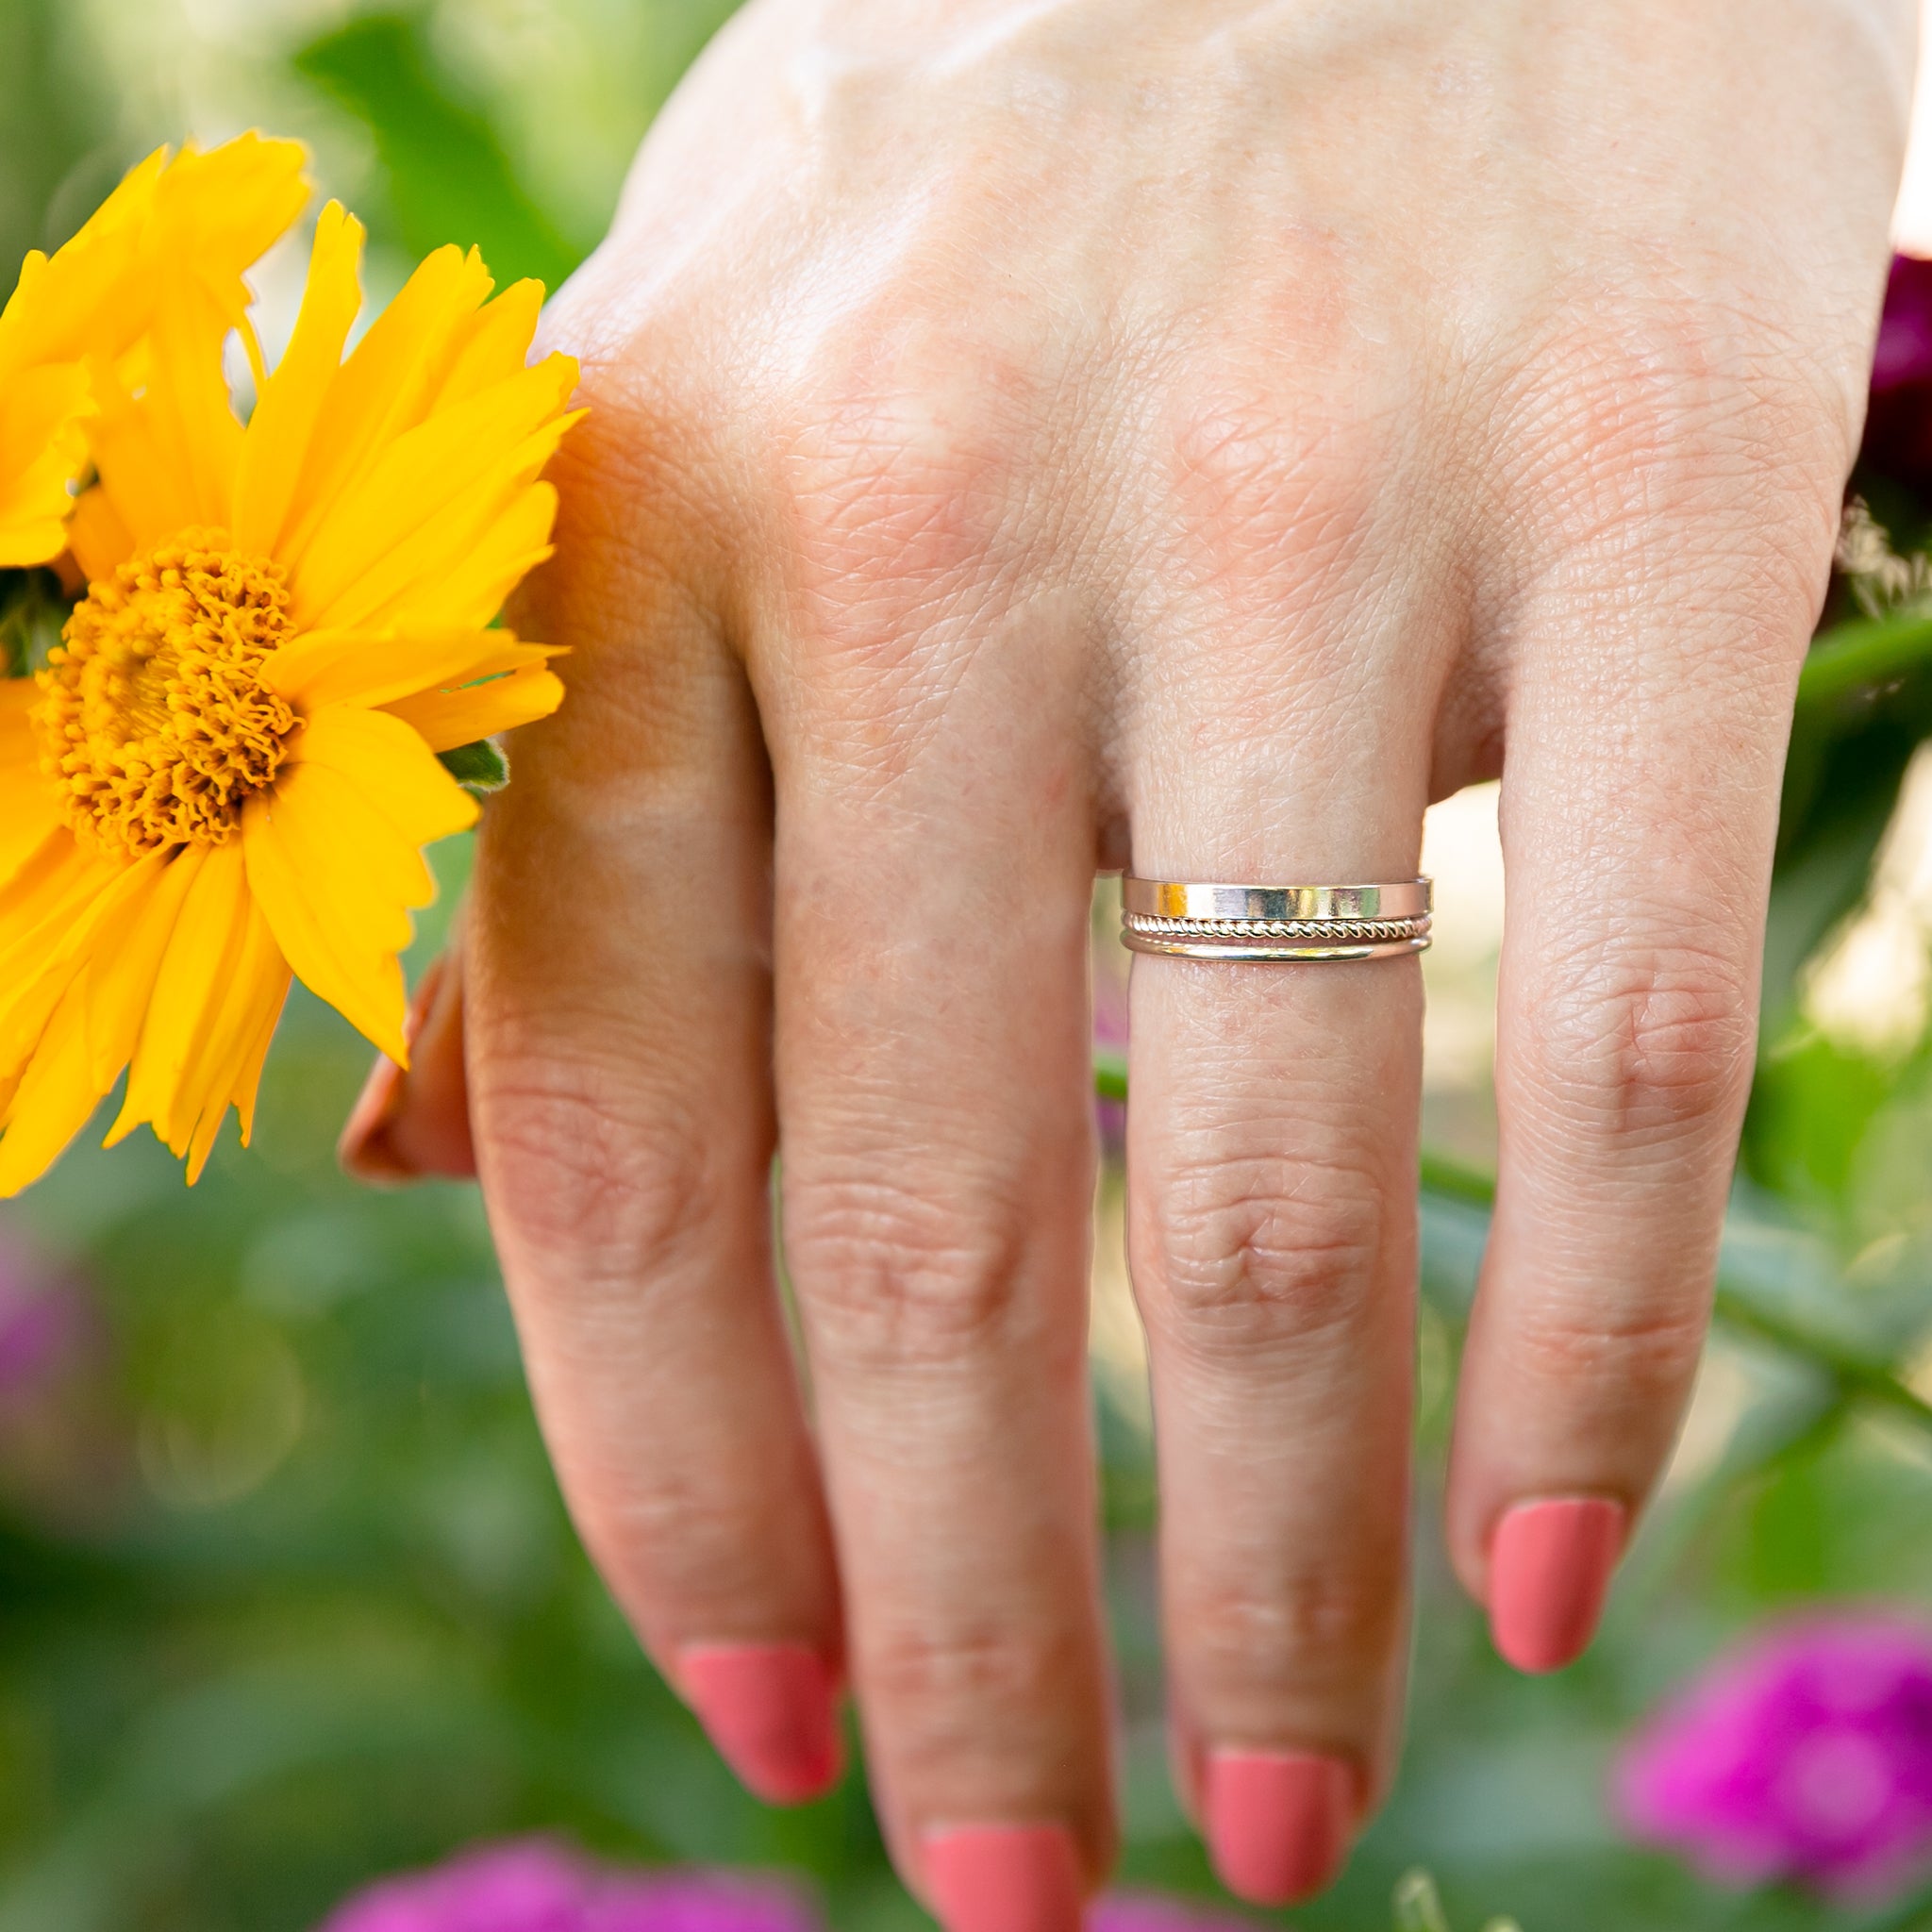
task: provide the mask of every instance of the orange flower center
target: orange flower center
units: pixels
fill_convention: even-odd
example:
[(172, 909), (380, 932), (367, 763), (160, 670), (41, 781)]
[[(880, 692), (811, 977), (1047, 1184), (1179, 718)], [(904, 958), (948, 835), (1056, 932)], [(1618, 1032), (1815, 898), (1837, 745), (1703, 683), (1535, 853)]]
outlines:
[(263, 661), (291, 635), (280, 566), (233, 550), (226, 531), (193, 528), (120, 568), (75, 607), (40, 680), (42, 696), (31, 713), (42, 752), (42, 770), (63, 790), (67, 820), (80, 838), (108, 851), (138, 856), (177, 843), (224, 843), (237, 830), (244, 799), (272, 783), (299, 719), (287, 702), (261, 682)]

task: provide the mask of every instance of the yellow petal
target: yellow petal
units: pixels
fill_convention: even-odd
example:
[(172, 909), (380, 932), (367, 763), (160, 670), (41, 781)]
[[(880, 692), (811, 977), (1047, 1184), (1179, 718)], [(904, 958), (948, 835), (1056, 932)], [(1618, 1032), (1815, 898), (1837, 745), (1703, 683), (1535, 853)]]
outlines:
[(248, 887), (244, 856), (239, 841), (189, 854), (172, 869), (188, 876), (184, 889), (169, 880), (173, 915), (150, 910), (141, 935), (143, 958), (129, 963), (129, 985), (148, 982), (126, 1096), (108, 1139), (111, 1145), (145, 1120), (176, 1156), (188, 1156), (190, 1183), (197, 1178), (231, 1104), (242, 1108), (245, 1128), (252, 1121), (255, 1081), (289, 983), (289, 971)]
[(149, 422), (158, 451), (190, 507), (190, 523), (226, 529), (233, 522), (233, 492), (244, 432), (234, 408), (221, 354), (228, 320), (200, 286), (161, 306), (148, 339), (154, 361), (148, 386), (138, 406)]
[(42, 1033), (38, 1048), (16, 1086), (7, 1111), (6, 1132), (0, 1139), (0, 1196), (11, 1197), (44, 1174), (88, 1121), (104, 1090), (95, 1089), (90, 1074), (84, 1005), (77, 985), (70, 985)]
[[(441, 520), (438, 531), (425, 533), (411, 549), (409, 580), (398, 594), (383, 603), (379, 616), (386, 628), (408, 630), (486, 625), (501, 610), (511, 589), (553, 553), (548, 540), (557, 510), (557, 491), (549, 482), (537, 482), (521, 491), (485, 525), (468, 524), (461, 513)], [(564, 419), (563, 430), (578, 418)]]
[(545, 661), (554, 652), (548, 647), (520, 643), (507, 631), (478, 629), (445, 632), (316, 631), (301, 636), (267, 659), (263, 681), (307, 715), (336, 706), (381, 707), (421, 691), (458, 687), (476, 679)]
[[(140, 249), (143, 231), (154, 212), (157, 188), (168, 158), (163, 148), (135, 166), (69, 242), (50, 258), (37, 251), (29, 255), (0, 321), (0, 373), (8, 375), (39, 364), (75, 361), (91, 353), (114, 353), (125, 344), (129, 305), (141, 299)], [(136, 333), (145, 323), (145, 311), (134, 314), (130, 325)]]
[(37, 366), (0, 380), (0, 567), (27, 567), (51, 560), (65, 547), (64, 521), (73, 505), (68, 484), (86, 459), (84, 418), (91, 408), (91, 390), (84, 368), (78, 362)]
[(476, 808), (408, 727), (385, 714), (336, 707), (308, 723), (274, 788), (249, 801), (244, 816), (244, 844), (252, 888), (284, 955), (299, 978), (346, 1016), (380, 1050), (406, 1065), (403, 979), (396, 956), (411, 936), (408, 910), (433, 896), (433, 880), (420, 856), (420, 846), (475, 822)]
[(303, 626), (338, 627), (372, 622), (383, 605), (436, 568), (441, 555), (456, 556), (464, 532), (479, 532), (534, 477), (571, 422), (563, 412), (576, 379), (576, 365), (568, 358), (555, 355), (398, 436), (358, 482), (334, 504), (291, 578), (291, 613)]
[(64, 974), (81, 958), (97, 926), (123, 902), (124, 894), (142, 889), (146, 860), (133, 864), (101, 858), (80, 847), (63, 823), (50, 831), (0, 890), (0, 1071), (12, 1067), (31, 1047), (40, 1021), (32, 1018), (37, 991), (48, 974)]
[(92, 1074), (104, 1092), (134, 1057), (152, 1008), (154, 991), (191, 890), (203, 869), (208, 848), (191, 847), (155, 856), (153, 882), (140, 895), (131, 895), (120, 914), (105, 923), (90, 949), (85, 982)]
[(175, 921), (161, 944), (148, 991), (123, 1108), (108, 1137), (111, 1145), (142, 1121), (151, 1121), (175, 1154), (183, 1151), (187, 1141), (178, 1122), (184, 1088), (204, 1051), (219, 995), (233, 969), (250, 912), (250, 895), (241, 842), (232, 840), (225, 845), (198, 848), (176, 864), (191, 869)]
[(255, 1103), (261, 1069), (291, 983), (291, 974), (258, 907), (252, 906), (242, 948), (226, 983), (222, 1008), (205, 1049), (205, 1075), (193, 1101), (198, 1110), (186, 1149), (190, 1185), (199, 1178), (230, 1106), (241, 1114), (241, 1138), (245, 1146), (252, 1135)]
[(340, 372), (342, 348), (360, 306), (359, 262), (364, 230), (337, 202), (329, 202), (319, 218), (303, 304), (286, 354), (261, 391), (245, 435), (236, 493), (233, 533), (239, 549), (263, 556), (275, 554), (298, 487), (316, 427)]
[(248, 294), (242, 274), (294, 218), (306, 197), (300, 147), (249, 136), (203, 156), (191, 148), (170, 164), (164, 149), (131, 172), (78, 233), (51, 258), (30, 256), (0, 322), (0, 565), (46, 561), (63, 547), (59, 532), (72, 506), (68, 490), (86, 455), (79, 432), (91, 388), (98, 393), (102, 375), (125, 394), (158, 368), (165, 380), (149, 398), (148, 442), (170, 461), (204, 521), (222, 521), (239, 426), (230, 419), (220, 367), (221, 342), (243, 319)]
[(426, 692), (385, 707), (386, 710), (415, 729), (433, 751), (447, 751), (549, 716), (562, 701), (565, 688), (553, 672), (531, 665), (509, 674), (452, 690)]
[(342, 493), (358, 480), (396, 436), (421, 421), (465, 339), (464, 332), (492, 287), (479, 255), (445, 246), (427, 257), (358, 344), (332, 389), (328, 410), (318, 427), (291, 528), (277, 555), (291, 570), (298, 569), (315, 534)]
[(14, 1192), (48, 1167), (119, 1075), (122, 1060), (95, 1054), (91, 1037), (88, 972), (93, 951), (106, 956), (163, 876), (161, 856), (127, 866), (108, 865), (79, 851), (64, 829), (0, 896), (0, 932), (7, 934), (6, 958), (0, 968), (0, 1090), (8, 1092), (7, 1132), (0, 1143), (0, 1192)]
[(143, 236), (143, 272), (153, 282), (158, 305), (177, 291), (177, 278), (192, 278), (218, 322), (222, 337), (242, 323), (252, 295), (242, 275), (294, 222), (308, 199), (305, 151), (300, 143), (247, 133), (205, 152), (187, 144), (156, 184), (154, 214)]
[(435, 390), (433, 407), (446, 408), (484, 391), (504, 376), (524, 367), (536, 331), (544, 295), (543, 284), (531, 278), (515, 284), (471, 317), (457, 330), (449, 369)]
[[(479, 808), (411, 729), (387, 713), (335, 706), (314, 715), (295, 740), (286, 768), (302, 773), (320, 766), (347, 778), (411, 851), (475, 824)], [(406, 903), (426, 905), (432, 888), (425, 887), (425, 897)]]
[(40, 695), (38, 684), (31, 678), (0, 678), (0, 882), (10, 879), (60, 822), (61, 810), (59, 791), (40, 771), (40, 747), (30, 724), (30, 711)]
[(129, 554), (149, 549), (199, 520), (193, 475), (184, 474), (175, 456), (178, 426), (162, 420), (161, 403), (151, 389), (141, 399), (125, 392), (99, 364), (92, 364), (100, 408), (90, 430), (90, 442), (100, 480), (87, 495), (100, 499), (97, 516), (126, 531)]
[(86, 490), (75, 503), (67, 528), (68, 542), (75, 563), (90, 583), (109, 577), (120, 564), (130, 559), (136, 552), (133, 534), (105, 490), (96, 487)]

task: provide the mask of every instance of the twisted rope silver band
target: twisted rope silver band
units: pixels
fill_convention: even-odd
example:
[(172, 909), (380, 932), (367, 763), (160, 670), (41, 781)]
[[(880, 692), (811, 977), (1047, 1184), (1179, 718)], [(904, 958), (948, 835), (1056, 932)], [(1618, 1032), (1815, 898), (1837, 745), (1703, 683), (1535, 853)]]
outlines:
[(1368, 959), (1424, 950), (1430, 942), (1432, 891), (1425, 877), (1386, 884), (1326, 886), (1249, 886), (1161, 881), (1130, 876), (1123, 881), (1123, 942), (1138, 952), (1226, 960), (1295, 961)]
[(1194, 938), (1326, 940), (1341, 942), (1358, 941), (1381, 941), (1420, 938), (1429, 933), (1431, 916), (1386, 920), (1185, 920), (1129, 913), (1124, 915), (1124, 925), (1133, 932), (1169, 937)]

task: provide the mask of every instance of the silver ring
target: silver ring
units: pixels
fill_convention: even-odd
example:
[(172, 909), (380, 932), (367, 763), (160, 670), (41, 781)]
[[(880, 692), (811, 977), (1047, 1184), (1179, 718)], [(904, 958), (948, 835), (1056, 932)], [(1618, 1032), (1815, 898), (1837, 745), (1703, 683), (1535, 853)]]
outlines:
[(1123, 942), (1133, 951), (1191, 958), (1263, 961), (1334, 961), (1366, 959), (1420, 952), (1430, 944), (1433, 885), (1426, 877), (1391, 883), (1326, 886), (1257, 886), (1165, 881), (1128, 876), (1123, 880)]

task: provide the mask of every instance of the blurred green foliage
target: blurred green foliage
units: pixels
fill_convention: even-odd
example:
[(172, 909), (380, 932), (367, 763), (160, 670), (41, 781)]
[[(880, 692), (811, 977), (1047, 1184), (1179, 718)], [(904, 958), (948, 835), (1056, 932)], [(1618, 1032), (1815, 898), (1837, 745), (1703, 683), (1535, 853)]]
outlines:
[[(95, 1341), (47, 1397), (58, 1414), (0, 1397), (0, 1932), (306, 1932), (355, 1884), (478, 1838), (541, 1827), (621, 1857), (782, 1863), (812, 1876), (842, 1932), (919, 1923), (889, 1870), (859, 1779), (806, 1811), (768, 1812), (740, 1792), (625, 1630), (572, 1534), (540, 1448), (479, 1206), (467, 1189), (372, 1196), (336, 1174), (330, 1146), (365, 1055), (339, 1019), (298, 991), (271, 1064), (256, 1149), (224, 1145), (194, 1193), (151, 1143), (75, 1153), (0, 1226), (76, 1271), (99, 1313)], [(1638, 1544), (1596, 1649), (1562, 1677), (1529, 1681), (1502, 1669), (1450, 1574), (1434, 1525), (1456, 1360), (1487, 1226), (1487, 1182), (1436, 1158), (1424, 1186), (1418, 1625), (1411, 1740), (1394, 1796), (1335, 1894), (1294, 1919), (1311, 1932), (1386, 1927), (1391, 1895), (1418, 1861), (1436, 1872), (1444, 1902), (1409, 1883), (1403, 1907), (1417, 1932), (1507, 1910), (1530, 1932), (1661, 1926), (1750, 1932), (1932, 1925), (1932, 1897), (1859, 1913), (1778, 1891), (1735, 1897), (1619, 1840), (1601, 1798), (1615, 1740), (1662, 1690), (1769, 1609), (1827, 1594), (1932, 1601), (1932, 1413), (1918, 1391), (1932, 1319), (1932, 1045), (1874, 1057), (1824, 1038), (1802, 1015), (1803, 967), (1860, 898), (1908, 758), (1932, 730), (1932, 620), (1839, 608), (1804, 675), (1772, 904), (1764, 1040), (1707, 1374), (1721, 1427), (1686, 1452)], [(226, 59), (233, 116), (303, 133), (393, 259), (475, 242), (500, 278), (567, 274), (613, 206), (622, 161), (682, 65), (729, 9), (726, 0), (479, 0), (397, 12), (268, 6), (217, 47), (179, 10), (184, 61)], [(61, 238), (188, 99), (141, 89), (151, 12), (125, 0), (0, 0), (0, 261)], [(1096, 1392), (1124, 1728), (1124, 1877), (1208, 1893), (1207, 1865), (1167, 1782), (1154, 1577), (1155, 1489), (1145, 1411), (1103, 1379)], [(36, 649), (44, 613), (28, 587), (0, 615), (8, 652)], [(468, 856), (459, 841), (436, 855), (447, 888), (410, 964), (429, 958)], [(1895, 530), (1916, 540), (1912, 508), (1874, 502)]]
[(0, 289), (11, 290), (21, 258), (31, 248), (50, 251), (67, 238), (111, 185), (119, 171), (102, 138), (108, 115), (98, 75), (87, 58), (85, 39), (75, 32), (71, 10), (51, 0), (8, 0), (0, 8), (0, 76), (5, 76), (7, 110), (0, 114)]
[(588, 250), (588, 241), (574, 246), (524, 190), (488, 117), (475, 107), (456, 98), (434, 66), (420, 16), (380, 13), (357, 17), (299, 49), (293, 57), (294, 71), (316, 83), (370, 130), (387, 189), (389, 223), (408, 255), (419, 258), (446, 243), (479, 247), (500, 285), (534, 276), (555, 290)]

